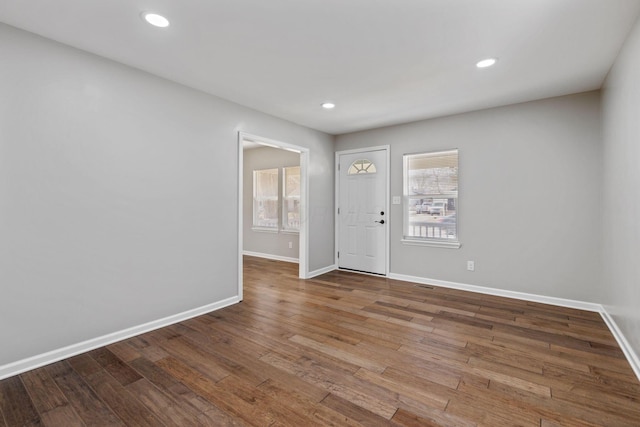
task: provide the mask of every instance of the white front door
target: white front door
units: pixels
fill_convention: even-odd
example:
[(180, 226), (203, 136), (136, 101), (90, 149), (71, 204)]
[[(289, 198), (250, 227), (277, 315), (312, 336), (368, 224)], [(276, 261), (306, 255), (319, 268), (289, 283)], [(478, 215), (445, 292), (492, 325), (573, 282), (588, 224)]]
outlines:
[(341, 268), (386, 275), (388, 213), (386, 208), (387, 194), (387, 148), (369, 151), (338, 153), (338, 228), (338, 267)]

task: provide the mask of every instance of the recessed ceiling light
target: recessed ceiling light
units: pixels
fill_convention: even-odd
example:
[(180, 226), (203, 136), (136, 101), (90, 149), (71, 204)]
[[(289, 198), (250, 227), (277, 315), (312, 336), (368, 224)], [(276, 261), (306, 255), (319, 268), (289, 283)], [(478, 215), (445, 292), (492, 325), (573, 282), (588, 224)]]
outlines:
[(170, 23), (169, 22), (167, 18), (158, 14), (152, 13), (143, 13), (143, 17), (145, 21), (154, 26), (164, 28), (164, 27), (168, 27)]
[(325, 109), (333, 109), (335, 106), (335, 104), (331, 102), (324, 102), (324, 103), (320, 105)]
[(493, 66), (497, 61), (497, 59), (495, 58), (487, 58), (476, 63), (476, 67), (481, 68), (485, 68)]

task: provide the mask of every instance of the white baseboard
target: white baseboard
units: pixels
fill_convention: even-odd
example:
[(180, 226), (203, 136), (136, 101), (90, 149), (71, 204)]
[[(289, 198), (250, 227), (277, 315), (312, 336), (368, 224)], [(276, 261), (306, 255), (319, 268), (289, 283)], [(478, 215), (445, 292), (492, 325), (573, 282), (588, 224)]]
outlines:
[[(235, 296), (224, 300), (123, 330), (92, 339), (21, 360), (0, 366), (0, 380), (68, 358), (101, 347), (144, 333), (148, 332), (226, 307), (233, 304), (240, 302), (239, 297)], [(591, 311), (599, 313), (617, 341), (636, 375), (640, 381), (640, 358), (635, 352), (614, 320), (602, 305), (598, 304), (558, 298), (485, 287), (406, 275), (390, 273), (388, 277), (392, 279), (422, 284), (427, 284), (449, 288), (517, 299)], [(309, 273), (308, 279), (312, 278), (337, 269), (337, 265), (331, 265)], [(244, 253), (255, 257), (252, 253)]]
[(468, 291), (485, 294), (547, 304), (589, 311), (598, 312), (602, 312), (602, 306), (599, 304), (580, 301), (532, 294), (487, 287), (425, 278), (392, 273), (387, 277), (393, 279), (423, 284), (428, 284), (448, 288)]
[(317, 276), (333, 271), (337, 269), (337, 265), (333, 264), (335, 265), (330, 265), (326, 267), (322, 268), (309, 272), (306, 278), (304, 279), (310, 279)]
[(621, 348), (638, 379), (640, 380), (640, 358), (634, 350), (620, 329), (615, 321), (605, 308), (603, 307), (600, 313), (604, 321), (607, 325)]
[(298, 258), (288, 257), (270, 254), (256, 252), (248, 251), (243, 251), (243, 255), (251, 256), (256, 257), (274, 260), (281, 261), (298, 264), (299, 263), (299, 259)]
[(95, 338), (28, 358), (0, 366), (0, 380), (68, 358), (88, 351), (114, 343), (131, 337), (167, 326), (204, 314), (217, 310), (236, 303), (240, 302), (240, 298), (236, 296), (177, 314)]

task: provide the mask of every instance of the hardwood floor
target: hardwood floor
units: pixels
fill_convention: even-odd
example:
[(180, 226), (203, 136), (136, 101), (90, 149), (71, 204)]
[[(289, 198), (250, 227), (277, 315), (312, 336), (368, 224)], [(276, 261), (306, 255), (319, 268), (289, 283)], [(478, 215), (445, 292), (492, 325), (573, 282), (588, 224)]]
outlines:
[(83, 354), (0, 382), (0, 426), (45, 425), (49, 426), (116, 425), (147, 426), (178, 425), (245, 426), (382, 425), (405, 426), (640, 426), (640, 384), (599, 314), (588, 312), (342, 272), (332, 272), (308, 281), (297, 280), (297, 265), (245, 257), (245, 300), (240, 304)]

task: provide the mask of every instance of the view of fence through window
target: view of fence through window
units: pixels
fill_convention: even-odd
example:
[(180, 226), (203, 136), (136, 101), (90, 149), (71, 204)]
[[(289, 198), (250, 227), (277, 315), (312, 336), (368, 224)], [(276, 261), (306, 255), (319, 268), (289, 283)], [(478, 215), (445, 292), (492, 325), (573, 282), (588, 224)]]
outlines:
[(253, 226), (260, 228), (278, 229), (278, 168), (273, 169), (257, 170), (253, 170), (253, 178), (254, 182), (253, 188), (254, 192), (253, 207)]
[[(299, 231), (300, 227), (300, 166), (282, 167), (282, 187), (279, 186), (280, 171), (276, 168), (253, 171), (253, 227), (272, 230)], [(280, 213), (282, 220), (281, 224), (279, 220)], [(280, 197), (280, 188), (282, 192)]]
[(283, 168), (283, 230), (299, 230), (300, 226), (300, 169), (299, 165), (294, 167), (287, 167)]
[(439, 152), (404, 155), (404, 238), (414, 240), (436, 240), (457, 241), (458, 171), (458, 149)]

